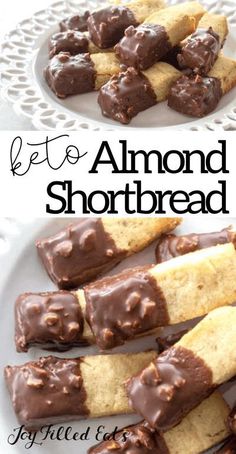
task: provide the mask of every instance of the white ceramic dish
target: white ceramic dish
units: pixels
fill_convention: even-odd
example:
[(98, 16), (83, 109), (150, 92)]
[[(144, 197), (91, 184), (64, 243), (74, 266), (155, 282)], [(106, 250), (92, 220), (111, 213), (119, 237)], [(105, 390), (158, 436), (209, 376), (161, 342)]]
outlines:
[[(23, 21), (13, 30), (9, 32), (2, 44), (0, 57), (1, 89), (1, 96), (13, 104), (14, 109), (18, 114), (27, 116), (36, 128), (42, 130), (50, 130), (54, 129), (67, 130), (89, 129), (94, 130), (121, 130), (125, 127), (103, 116), (97, 103), (97, 93), (92, 93), (69, 97), (65, 100), (59, 100), (49, 89), (43, 78), (43, 69), (46, 65), (48, 60), (47, 43), (49, 36), (58, 29), (58, 21), (75, 11), (87, 9), (93, 9), (104, 6), (107, 0), (73, 0), (65, 1), (61, 0), (54, 3), (47, 9), (38, 12), (30, 18)], [(236, 88), (223, 97), (215, 111), (205, 118), (198, 120), (180, 114), (168, 108), (166, 103), (162, 103), (138, 115), (126, 129), (134, 130), (138, 128), (206, 130), (223, 130), (236, 129)], [(202, 4), (210, 11), (227, 15), (230, 25), (230, 33), (224, 49), (225, 54), (236, 58), (236, 16), (234, 0), (202, 0)], [(169, 0), (168, 4), (174, 4), (178, 0)]]
[[(18, 425), (3, 379), (3, 369), (6, 364), (18, 364), (49, 354), (48, 352), (35, 348), (29, 350), (27, 354), (16, 353), (14, 345), (14, 319), (13, 312), (14, 302), (18, 294), (27, 291), (42, 291), (51, 290), (55, 288), (47, 276), (37, 256), (34, 244), (35, 239), (58, 231), (64, 225), (69, 223), (68, 219), (57, 219), (51, 220), (39, 219), (26, 222), (13, 219), (0, 219), (0, 309), (1, 313), (0, 324), (0, 410), (0, 452), (6, 454), (22, 454), (28, 452), (35, 454), (65, 454), (67, 449), (72, 454), (86, 454), (88, 447), (95, 444), (94, 435), (98, 426), (103, 423), (107, 431), (112, 431), (116, 426), (120, 427), (138, 421), (138, 416), (121, 416), (69, 423), (64, 425), (66, 427), (71, 425), (74, 431), (82, 432), (91, 426), (91, 439), (87, 441), (70, 442), (66, 441), (45, 441), (42, 446), (34, 446), (30, 450), (26, 450), (22, 441), (13, 446), (8, 445), (7, 438)], [(230, 224), (236, 225), (236, 219), (211, 218), (213, 220), (201, 218), (201, 223), (198, 218), (186, 219), (178, 229), (179, 233), (206, 231), (213, 231), (224, 227)], [(154, 258), (154, 244), (144, 251), (124, 261), (109, 274), (115, 273), (126, 267), (153, 262)], [(145, 349), (155, 347), (155, 335), (150, 337), (130, 342), (121, 348), (118, 348), (114, 351), (141, 351)], [(95, 354), (99, 351), (94, 347), (88, 348), (76, 348), (67, 353), (59, 354), (59, 356), (74, 357), (86, 354)], [(229, 403), (235, 401), (235, 385), (225, 393)]]

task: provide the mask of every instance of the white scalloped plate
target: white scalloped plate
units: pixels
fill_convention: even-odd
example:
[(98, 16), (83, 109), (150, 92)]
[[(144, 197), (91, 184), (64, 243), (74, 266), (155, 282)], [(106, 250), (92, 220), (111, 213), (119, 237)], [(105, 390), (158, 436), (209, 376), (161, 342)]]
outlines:
[[(42, 73), (48, 59), (47, 50), (47, 41), (49, 36), (58, 29), (58, 22), (64, 17), (77, 10), (93, 9), (97, 6), (101, 7), (105, 5), (105, 0), (70, 0), (66, 1), (62, 0), (52, 4), (48, 9), (38, 12), (30, 18), (23, 21), (13, 30), (9, 32), (1, 46), (0, 63), (1, 78), (0, 83), (2, 97), (13, 104), (14, 110), (20, 115), (28, 117), (35, 127), (40, 130), (77, 130), (81, 129), (102, 130), (117, 130), (124, 129), (124, 126), (102, 116), (100, 109), (96, 101), (97, 94), (93, 93), (70, 97), (62, 101), (54, 96), (44, 81)], [(138, 115), (126, 129), (134, 130), (138, 128), (205, 130), (223, 130), (236, 129), (236, 88), (222, 99), (214, 113), (202, 119), (198, 120), (179, 114), (168, 108), (166, 103), (162, 103)], [(234, 0), (202, 0), (203, 5), (210, 11), (227, 15), (230, 25), (230, 33), (224, 50), (225, 54), (236, 58), (236, 16)], [(169, 0), (169, 4), (174, 4), (178, 0)]]
[[(48, 278), (38, 258), (34, 244), (35, 239), (54, 233), (71, 220), (67, 219), (57, 218), (53, 220), (43, 219), (25, 220), (0, 218), (0, 314), (0, 406), (0, 452), (6, 454), (24, 454), (28, 452), (35, 454), (64, 454), (68, 452), (72, 454), (86, 454), (88, 448), (96, 443), (94, 436), (97, 428), (101, 423), (105, 426), (107, 431), (113, 431), (116, 425), (120, 427), (136, 422), (139, 418), (133, 415), (129, 416), (121, 416), (79, 421), (65, 424), (64, 427), (72, 426), (73, 432), (77, 431), (81, 433), (91, 426), (91, 440), (72, 442), (64, 441), (45, 441), (42, 446), (34, 446), (29, 450), (24, 449), (24, 441), (11, 446), (7, 443), (7, 438), (14, 428), (18, 426), (3, 379), (3, 367), (8, 364), (20, 364), (29, 361), (50, 353), (36, 348), (31, 348), (28, 353), (16, 353), (14, 343), (14, 302), (18, 294), (27, 291), (43, 291), (56, 289)], [(219, 230), (230, 224), (236, 225), (236, 219), (218, 218), (206, 218), (192, 218), (184, 219), (183, 225), (178, 228), (178, 233), (201, 232)], [(140, 264), (151, 263), (154, 259), (154, 246), (152, 245), (142, 252), (125, 260), (109, 274), (113, 274), (122, 269)], [(114, 351), (135, 352), (155, 347), (155, 336), (150, 336), (146, 338), (133, 341), (120, 348)], [(63, 354), (57, 353), (58, 356), (74, 357), (86, 354), (95, 354), (99, 351), (94, 347), (88, 348), (76, 348)], [(222, 390), (228, 401), (232, 404), (235, 400), (235, 385), (229, 387), (224, 386)], [(167, 333), (172, 330), (167, 328)], [(180, 454), (189, 454), (185, 452)]]

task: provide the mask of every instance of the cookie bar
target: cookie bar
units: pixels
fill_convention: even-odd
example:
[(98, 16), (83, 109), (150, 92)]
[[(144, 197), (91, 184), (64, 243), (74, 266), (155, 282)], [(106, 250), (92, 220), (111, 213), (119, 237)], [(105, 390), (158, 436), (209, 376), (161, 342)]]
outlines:
[(141, 372), (127, 381), (127, 388), (130, 404), (136, 412), (140, 414), (154, 429), (166, 431), (178, 424), (189, 411), (194, 408), (209, 395), (217, 386), (233, 377), (236, 373), (236, 359), (235, 352), (236, 332), (235, 328), (236, 318), (236, 307), (222, 307), (211, 312), (190, 331), (176, 344), (164, 352), (146, 368)]
[(86, 93), (95, 90), (97, 90), (110, 79), (112, 75), (120, 72), (120, 65), (114, 53), (84, 54), (71, 55), (67, 52), (60, 52), (51, 59), (45, 70), (45, 78), (52, 91), (60, 98), (64, 98), (71, 95)]
[(130, 375), (136, 373), (156, 357), (156, 352), (151, 351), (135, 354), (125, 354), (101, 356), (90, 356), (72, 359), (66, 359), (50, 356), (18, 366), (6, 366), (5, 371), (5, 379), (12, 401), (15, 412), (20, 424), (24, 424), (27, 429), (37, 429), (44, 425), (77, 419), (92, 417), (107, 416), (132, 412), (127, 399), (124, 382)]
[(198, 25), (198, 28), (195, 33), (182, 44), (181, 51), (177, 57), (180, 68), (191, 68), (196, 74), (207, 75), (213, 66), (226, 39), (228, 32), (227, 17), (208, 13), (203, 16)]
[(139, 0), (121, 5), (109, 6), (94, 12), (89, 17), (87, 22), (89, 34), (91, 39), (98, 48), (109, 48), (116, 44), (122, 37), (126, 28), (132, 25), (136, 26), (152, 13), (165, 6), (164, 2), (161, 0), (143, 0), (142, 4)]
[(231, 432), (236, 435), (236, 405), (232, 410), (228, 418), (228, 425), (230, 429)]
[(139, 72), (133, 68), (128, 68), (126, 71), (112, 77), (101, 89), (99, 93), (98, 100), (103, 115), (121, 123), (127, 124), (139, 113), (167, 99), (170, 90), (175, 81), (181, 77), (181, 73), (174, 67), (164, 62), (159, 62), (144, 72)]
[(233, 227), (229, 227), (217, 232), (204, 233), (196, 234), (190, 234), (178, 236), (179, 235), (169, 234), (163, 235), (158, 242), (155, 252), (156, 258), (156, 263), (161, 263), (171, 259), (178, 256), (198, 250), (214, 246), (231, 242), (236, 243), (236, 232), (231, 228)]
[(168, 98), (168, 106), (181, 113), (195, 117), (203, 117), (213, 111), (217, 106), (222, 96), (232, 89), (236, 84), (236, 61), (221, 55), (220, 55), (208, 75), (208, 77), (201, 77), (200, 75), (188, 77), (184, 75), (174, 83), (170, 90)]
[(187, 2), (180, 5), (169, 7), (153, 14), (147, 18), (145, 22), (137, 27), (131, 26), (125, 30), (125, 35), (115, 47), (116, 54), (122, 63), (127, 66), (131, 66), (141, 70), (147, 69), (160, 60), (170, 51), (170, 49), (178, 44), (196, 29), (196, 19), (204, 14), (205, 10), (196, 2)]
[(57, 292), (37, 293), (25, 293), (20, 295), (17, 299), (15, 305), (15, 338), (16, 350), (19, 352), (26, 352), (30, 346), (39, 345), (43, 348), (53, 348), (57, 350), (67, 350), (70, 348), (84, 345), (83, 337), (84, 327), (84, 317), (76, 296), (72, 293), (64, 291)]
[(236, 269), (236, 254), (234, 244), (231, 243), (201, 250), (181, 256), (155, 266), (148, 265), (126, 270), (114, 276), (106, 277), (84, 287), (78, 295), (82, 310), (86, 312), (86, 318), (95, 337), (96, 344), (102, 349), (108, 349), (122, 344), (138, 335), (144, 335), (162, 326), (176, 324), (201, 316), (218, 307), (231, 304), (236, 300), (236, 287), (235, 283)]
[(112, 219), (108, 218), (90, 218), (82, 220), (70, 225), (55, 235), (45, 239), (37, 241), (36, 244), (39, 254), (48, 273), (52, 280), (62, 289), (74, 288), (94, 278), (103, 272), (107, 271), (113, 267), (124, 258), (142, 250), (164, 233), (172, 230), (181, 222), (181, 218), (159, 218), (116, 218)]
[(60, 31), (63, 32), (69, 30), (73, 30), (83, 32), (87, 31), (87, 22), (89, 15), (90, 17), (90, 12), (86, 10), (83, 14), (70, 16), (62, 20), (59, 25), (60, 27)]
[(215, 392), (186, 416), (178, 426), (163, 434), (157, 433), (149, 424), (144, 421), (135, 425), (124, 428), (117, 435), (114, 440), (106, 441), (102, 442), (88, 450), (88, 454), (109, 454), (113, 452), (128, 454), (130, 452), (137, 454), (198, 454), (203, 451), (210, 448), (227, 437), (228, 433), (225, 421), (229, 412), (228, 406), (220, 394)]
[(99, 49), (91, 40), (87, 32), (83, 33), (79, 31), (73, 30), (67, 30), (65, 31), (56, 33), (51, 36), (49, 40), (49, 57), (51, 58), (55, 55), (61, 52), (68, 52), (72, 55), (76, 55), (80, 53), (86, 53), (95, 54), (103, 52), (113, 52), (114, 50), (113, 48), (103, 49)]

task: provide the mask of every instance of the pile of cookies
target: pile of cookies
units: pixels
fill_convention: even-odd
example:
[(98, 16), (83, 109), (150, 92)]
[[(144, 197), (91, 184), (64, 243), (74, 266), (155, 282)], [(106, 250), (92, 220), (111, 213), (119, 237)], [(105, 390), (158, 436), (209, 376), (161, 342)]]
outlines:
[(60, 98), (99, 90), (98, 101), (103, 115), (127, 125), (136, 115), (160, 102), (167, 100), (169, 107), (181, 113), (195, 117), (203, 117), (214, 110), (222, 96), (236, 85), (236, 61), (224, 56), (221, 50), (225, 42), (228, 32), (227, 20), (225, 16), (208, 13), (201, 4), (195, 1), (183, 3), (168, 7), (163, 0), (134, 0), (133, 2), (113, 5), (102, 9), (67, 18), (60, 23), (60, 32), (53, 35), (49, 41), (49, 62), (45, 70), (45, 78), (52, 91)]
[[(178, 218), (138, 218), (128, 219), (93, 218), (80, 220), (54, 235), (36, 242), (39, 255), (48, 274), (59, 289), (53, 292), (28, 293), (20, 294), (15, 303), (15, 343), (17, 352), (27, 352), (32, 346), (61, 351), (88, 345), (95, 344), (104, 352), (138, 337), (154, 333), (159, 328), (202, 317), (191, 330), (157, 338), (157, 349), (131, 354), (110, 354), (71, 358), (59, 358), (55, 356), (46, 356), (25, 364), (5, 367), (5, 378), (17, 419), (28, 430), (38, 430), (41, 426), (75, 419), (101, 417), (136, 412), (142, 419), (141, 423), (121, 429), (115, 439), (105, 441), (89, 449), (90, 454), (130, 453), (141, 454), (199, 454), (225, 440), (225, 446), (218, 452), (233, 454), (236, 448), (236, 409), (231, 410), (217, 389), (223, 383), (232, 381), (236, 374), (236, 307), (232, 305), (236, 299), (236, 232), (230, 227), (219, 232), (178, 236), (171, 232), (182, 220)], [(99, 275), (111, 269), (123, 259), (144, 249), (157, 240), (155, 252), (156, 263), (126, 269), (120, 273), (98, 279)]]

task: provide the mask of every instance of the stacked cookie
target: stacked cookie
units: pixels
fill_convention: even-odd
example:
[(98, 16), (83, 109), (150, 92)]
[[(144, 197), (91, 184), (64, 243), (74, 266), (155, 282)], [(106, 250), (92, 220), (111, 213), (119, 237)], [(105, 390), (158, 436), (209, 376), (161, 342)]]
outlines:
[(196, 117), (203, 117), (215, 109), (222, 96), (236, 85), (236, 61), (224, 56), (221, 51), (228, 33), (227, 17), (208, 13), (198, 2), (192, 1), (168, 7), (162, 0), (137, 0), (130, 3), (109, 7), (79, 16), (75, 16), (64, 20), (60, 24), (61, 32), (53, 35), (49, 42), (49, 52), (50, 60), (45, 72), (46, 81), (55, 94), (62, 99), (69, 95), (85, 93), (99, 89), (98, 101), (103, 115), (125, 124), (129, 123), (135, 115), (167, 99), (169, 107), (179, 112)]
[[(236, 376), (236, 309), (232, 304), (236, 298), (236, 272), (235, 231), (230, 227), (219, 232), (181, 236), (169, 233), (182, 221), (178, 218), (90, 219), (80, 220), (54, 235), (36, 242), (36, 246), (47, 273), (60, 289), (54, 292), (24, 293), (17, 298), (15, 305), (15, 344), (18, 352), (27, 352), (29, 348), (37, 346), (62, 351), (77, 347), (95, 344), (104, 352), (138, 337), (153, 333), (159, 328), (205, 316), (190, 330), (157, 339), (157, 349), (133, 354), (100, 355), (73, 358), (43, 357), (25, 364), (5, 367), (5, 379), (18, 420), (29, 430), (37, 430), (44, 425), (77, 419), (108, 416), (136, 412), (144, 419), (141, 423), (120, 430), (116, 439), (103, 442), (89, 450), (90, 454), (130, 453), (151, 454), (198, 454), (229, 437), (224, 452), (234, 453), (235, 443), (235, 411), (230, 409), (216, 388)], [(155, 251), (157, 264), (147, 264), (89, 282), (115, 266), (118, 262), (150, 245), (154, 240), (158, 240)], [(84, 286), (76, 290), (79, 284)]]

